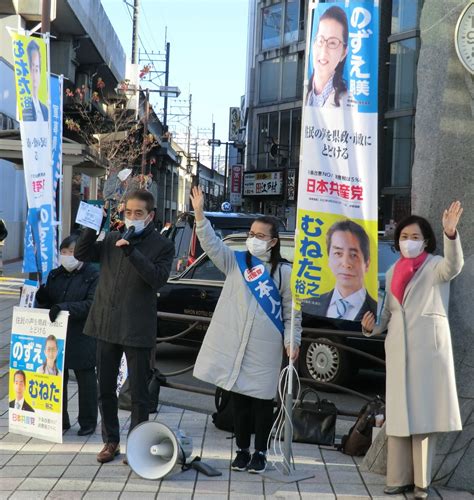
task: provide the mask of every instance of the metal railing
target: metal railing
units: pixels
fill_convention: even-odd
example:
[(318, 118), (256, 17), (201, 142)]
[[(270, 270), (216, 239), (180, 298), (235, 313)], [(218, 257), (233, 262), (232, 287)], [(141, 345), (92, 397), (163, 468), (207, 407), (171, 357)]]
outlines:
[[(327, 336), (344, 338), (348, 337), (366, 339), (368, 338), (361, 333), (352, 331), (344, 331), (325, 328), (312, 328), (304, 327), (301, 341), (310, 343), (315, 342), (319, 344), (329, 345), (362, 357), (381, 366), (385, 366), (385, 361), (373, 355), (342, 343), (334, 342), (332, 340), (318, 338)], [(175, 335), (163, 337), (157, 337), (157, 343), (170, 342), (176, 340), (181, 339), (194, 331), (199, 324), (209, 324), (212, 318), (199, 316), (171, 313), (157, 312), (158, 318), (161, 319), (185, 323), (189, 325), (186, 329)], [(311, 378), (300, 378), (300, 381), (308, 385), (324, 390), (324, 387), (356, 396), (366, 401), (372, 400), (374, 398), (344, 386), (323, 381), (318, 381)], [(190, 385), (171, 382), (166, 381), (161, 385), (165, 387), (207, 395), (214, 396), (214, 391)], [(167, 373), (161, 373), (165, 377), (172, 377), (190, 372), (194, 368), (194, 364), (183, 369)], [(338, 414), (349, 416), (358, 416), (358, 409), (353, 410), (341, 410)]]

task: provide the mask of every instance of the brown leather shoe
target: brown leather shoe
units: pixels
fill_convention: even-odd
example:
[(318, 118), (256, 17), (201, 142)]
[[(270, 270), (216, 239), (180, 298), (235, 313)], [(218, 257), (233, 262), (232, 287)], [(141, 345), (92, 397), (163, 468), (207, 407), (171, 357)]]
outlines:
[(106, 463), (112, 461), (114, 457), (120, 454), (120, 448), (119, 443), (105, 443), (103, 448), (98, 454), (96, 458), (99, 463)]

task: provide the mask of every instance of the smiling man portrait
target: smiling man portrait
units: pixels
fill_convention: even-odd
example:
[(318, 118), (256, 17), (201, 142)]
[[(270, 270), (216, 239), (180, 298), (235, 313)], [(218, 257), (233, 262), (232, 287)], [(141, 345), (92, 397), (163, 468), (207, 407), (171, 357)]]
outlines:
[(369, 311), (376, 314), (377, 303), (369, 294), (364, 285), (364, 278), (369, 269), (370, 263), (370, 244), (368, 236), (363, 227), (348, 219), (337, 222), (330, 227), (326, 235), (326, 243), (329, 266), (336, 280), (335, 287), (330, 291), (322, 295), (318, 298), (305, 300), (303, 304), (303, 311), (308, 314), (346, 320), (360, 321), (365, 312)]

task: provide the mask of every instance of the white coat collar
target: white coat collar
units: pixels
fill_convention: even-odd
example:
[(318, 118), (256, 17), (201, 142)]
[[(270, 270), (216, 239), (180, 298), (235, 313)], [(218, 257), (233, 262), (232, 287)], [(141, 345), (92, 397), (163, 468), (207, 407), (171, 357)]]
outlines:
[(425, 260), (418, 270), (416, 272), (413, 277), (407, 285), (405, 289), (402, 303), (403, 307), (404, 305), (411, 290), (412, 290), (416, 283), (419, 279), (422, 271), (428, 262), (433, 258), (433, 254), (428, 254), (427, 258)]

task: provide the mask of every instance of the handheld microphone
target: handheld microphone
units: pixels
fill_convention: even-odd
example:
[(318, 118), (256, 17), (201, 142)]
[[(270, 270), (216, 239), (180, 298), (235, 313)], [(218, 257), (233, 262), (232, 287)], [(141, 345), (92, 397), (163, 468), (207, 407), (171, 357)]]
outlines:
[(129, 241), (132, 236), (134, 235), (135, 231), (135, 225), (134, 227), (133, 225), (129, 227), (122, 236), (121, 239), (123, 239), (127, 241)]

